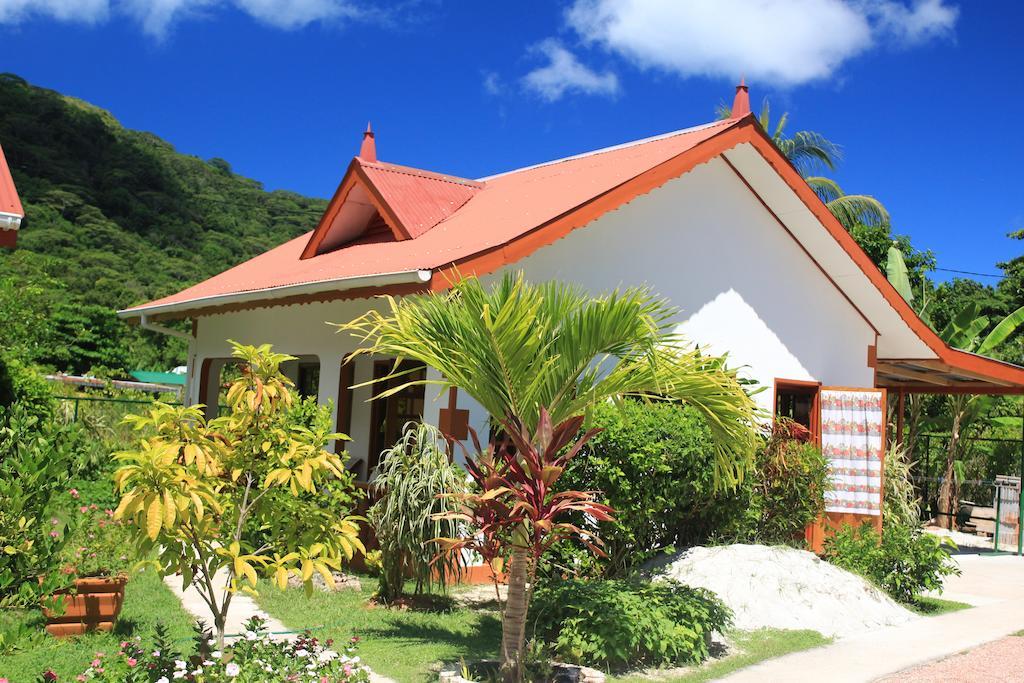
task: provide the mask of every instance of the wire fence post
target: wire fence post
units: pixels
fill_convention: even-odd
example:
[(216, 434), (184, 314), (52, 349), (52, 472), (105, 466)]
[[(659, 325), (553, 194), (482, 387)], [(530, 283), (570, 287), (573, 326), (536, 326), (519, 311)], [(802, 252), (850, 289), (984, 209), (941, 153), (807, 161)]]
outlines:
[(1001, 519), (1002, 487), (997, 483), (995, 488), (996, 494), (996, 515), (994, 541), (994, 552), (999, 552), (999, 546), (1000, 529)]
[(1019, 493), (1018, 518), (1017, 522), (1018, 526), (1018, 556), (1024, 556), (1024, 397), (1022, 397), (1022, 412), (1021, 416), (1022, 420), (1021, 429), (1019, 477), (1020, 484)]

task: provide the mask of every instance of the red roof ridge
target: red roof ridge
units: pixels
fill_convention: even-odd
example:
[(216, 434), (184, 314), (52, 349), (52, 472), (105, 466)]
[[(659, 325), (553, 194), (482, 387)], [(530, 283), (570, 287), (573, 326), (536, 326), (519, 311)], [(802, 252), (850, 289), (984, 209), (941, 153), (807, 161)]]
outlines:
[(479, 183), (509, 175), (570, 161), (617, 151), (631, 147), (638, 146), (663, 140), (677, 136), (696, 132), (717, 126), (728, 126), (735, 125), (740, 119), (723, 119), (664, 133), (576, 154), (530, 165), (478, 178)]
[(484, 182), (452, 175), (430, 171), (423, 169), (386, 162), (376, 161), (372, 162), (356, 157), (361, 166), (367, 167), (429, 179), (456, 184), (478, 189), (484, 187)]

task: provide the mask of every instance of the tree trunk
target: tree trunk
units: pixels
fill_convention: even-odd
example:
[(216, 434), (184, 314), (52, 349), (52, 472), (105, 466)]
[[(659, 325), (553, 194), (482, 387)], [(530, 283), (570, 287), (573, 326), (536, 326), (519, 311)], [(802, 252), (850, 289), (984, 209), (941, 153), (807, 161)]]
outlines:
[(529, 606), (529, 593), (527, 589), (527, 581), (532, 572), (532, 559), (526, 549), (517, 546), (513, 550), (508, 578), (508, 592), (502, 626), (502, 678), (505, 683), (517, 683), (522, 680), (522, 658), (525, 635), (526, 619)]
[(952, 531), (955, 527), (956, 504), (955, 468), (956, 455), (958, 451), (960, 433), (961, 411), (954, 409), (950, 438), (947, 451), (942, 484), (939, 491), (938, 501), (939, 515), (939, 526)]

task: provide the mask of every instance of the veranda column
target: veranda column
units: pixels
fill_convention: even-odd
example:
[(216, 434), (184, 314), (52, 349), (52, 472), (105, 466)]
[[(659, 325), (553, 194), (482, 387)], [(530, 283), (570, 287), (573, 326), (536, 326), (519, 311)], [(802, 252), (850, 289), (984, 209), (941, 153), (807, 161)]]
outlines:
[[(341, 366), (343, 359), (342, 354), (324, 354), (319, 356), (320, 366), (318, 392), (318, 405), (331, 405), (331, 423), (334, 429), (337, 429), (338, 419), (338, 401), (341, 371)], [(335, 448), (335, 444), (332, 440), (327, 447), (332, 452)]]

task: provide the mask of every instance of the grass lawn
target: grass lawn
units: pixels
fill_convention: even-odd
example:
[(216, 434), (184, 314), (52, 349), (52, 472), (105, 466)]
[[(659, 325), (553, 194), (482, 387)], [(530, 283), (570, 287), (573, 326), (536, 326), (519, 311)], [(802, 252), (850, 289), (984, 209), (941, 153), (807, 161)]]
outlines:
[(921, 596), (917, 598), (914, 603), (907, 607), (918, 614), (929, 616), (935, 616), (947, 613), (971, 608), (972, 606), (966, 603), (938, 598)]
[(144, 572), (132, 576), (127, 585), (124, 606), (113, 633), (96, 633), (74, 638), (56, 639), (43, 632), (44, 621), (39, 610), (20, 611), (8, 610), (0, 613), (0, 632), (7, 632), (21, 624), (27, 628), (33, 637), (20, 640), (18, 649), (0, 656), (0, 677), (6, 677), (13, 683), (33, 683), (46, 668), (52, 668), (61, 681), (71, 681), (88, 666), (96, 652), (116, 653), (122, 640), (140, 635), (144, 644), (152, 637), (154, 624), (161, 622), (167, 627), (172, 638), (186, 640), (191, 639), (193, 622), (190, 616), (182, 610), (176, 598), (153, 572)]
[[(729, 641), (735, 651), (720, 659), (707, 661), (704, 665), (687, 670), (681, 670), (676, 676), (666, 670), (664, 678), (652, 678), (673, 683), (692, 683), (715, 680), (728, 675), (738, 670), (766, 660), (782, 656), (787, 654), (828, 644), (832, 640), (815, 631), (804, 630), (761, 629), (754, 631), (735, 631), (729, 634)], [(631, 676), (611, 677), (610, 680), (620, 683), (651, 683), (653, 671), (641, 676)]]
[(363, 576), (361, 580), (362, 591), (345, 590), (332, 593), (317, 591), (308, 599), (301, 589), (281, 590), (267, 583), (261, 584), (257, 601), (263, 609), (292, 629), (312, 628), (318, 637), (346, 641), (354, 635), (360, 638), (358, 654), (374, 671), (404, 683), (435, 680), (439, 663), (497, 657), (500, 640), (500, 623), (497, 613), (489, 609), (456, 608), (451, 610), (429, 611), (383, 608), (366, 604), (378, 584), (376, 579)]

